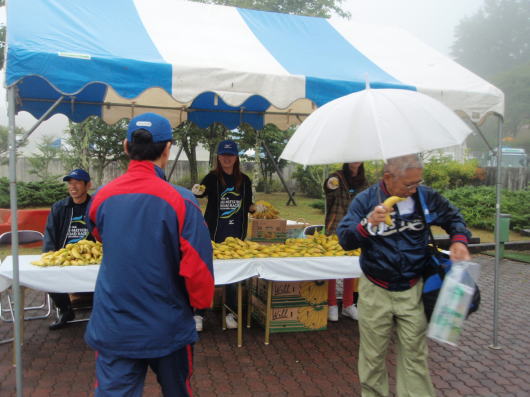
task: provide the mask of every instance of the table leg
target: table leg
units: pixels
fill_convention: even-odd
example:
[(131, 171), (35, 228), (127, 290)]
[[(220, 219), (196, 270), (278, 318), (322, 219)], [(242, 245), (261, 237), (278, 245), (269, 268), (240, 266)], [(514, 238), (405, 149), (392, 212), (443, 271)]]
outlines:
[(270, 327), (272, 312), (272, 281), (268, 280), (267, 283), (267, 296), (266, 309), (265, 330), (265, 345), (269, 345), (270, 333)]
[(227, 329), (226, 322), (226, 287), (224, 284), (222, 287), (222, 329), (223, 331)]
[(237, 332), (237, 339), (238, 347), (242, 347), (243, 341), (243, 329), (242, 331), (243, 325), (243, 311), (242, 286), (242, 282), (238, 282), (237, 291), (237, 321), (238, 325)]
[(251, 328), (251, 324), (252, 306), (252, 279), (248, 279), (247, 282), (247, 328)]

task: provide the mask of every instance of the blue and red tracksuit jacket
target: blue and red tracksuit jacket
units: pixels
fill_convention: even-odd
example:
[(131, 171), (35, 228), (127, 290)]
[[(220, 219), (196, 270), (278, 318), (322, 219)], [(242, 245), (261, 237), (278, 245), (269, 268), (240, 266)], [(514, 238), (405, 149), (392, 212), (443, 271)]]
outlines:
[(85, 336), (86, 343), (94, 349), (114, 356), (130, 358), (150, 358), (163, 357), (198, 340), (193, 317), (193, 308), (207, 308), (211, 305), (214, 289), (212, 246), (208, 230), (196, 200), (189, 190), (166, 183), (162, 170), (149, 161), (131, 161), (126, 173), (100, 189), (92, 198), (88, 208), (89, 228), (94, 236), (103, 243), (103, 258), (96, 283), (93, 309)]

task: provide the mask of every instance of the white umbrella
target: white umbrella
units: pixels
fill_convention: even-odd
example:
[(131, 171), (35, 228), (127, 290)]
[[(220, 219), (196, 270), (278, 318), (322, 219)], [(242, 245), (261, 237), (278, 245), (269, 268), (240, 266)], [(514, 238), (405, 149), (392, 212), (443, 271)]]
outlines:
[(326, 164), (373, 160), (385, 160), (389, 158), (462, 144), (467, 136), (472, 130), (451, 110), (440, 102), (419, 92), (399, 89), (368, 89), (350, 94), (329, 102), (316, 110), (300, 125), (289, 141), (280, 157), (284, 159), (305, 165)]

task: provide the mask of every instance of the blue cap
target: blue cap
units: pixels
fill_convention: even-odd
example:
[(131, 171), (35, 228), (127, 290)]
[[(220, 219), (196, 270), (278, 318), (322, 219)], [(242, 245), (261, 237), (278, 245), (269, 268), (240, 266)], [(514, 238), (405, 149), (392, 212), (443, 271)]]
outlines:
[(173, 135), (171, 126), (169, 122), (166, 118), (155, 113), (145, 113), (132, 118), (129, 124), (127, 134), (127, 141), (132, 142), (132, 134), (138, 130), (143, 129), (151, 133), (153, 142), (161, 142), (173, 140)]
[(237, 145), (234, 141), (230, 140), (225, 140), (220, 142), (218, 146), (217, 153), (219, 155), (235, 155), (237, 156), (239, 152), (238, 149)]
[(68, 181), (72, 179), (88, 182), (92, 181), (91, 180), (89, 173), (82, 169), (76, 169), (71, 171), (68, 175), (63, 178), (63, 181)]

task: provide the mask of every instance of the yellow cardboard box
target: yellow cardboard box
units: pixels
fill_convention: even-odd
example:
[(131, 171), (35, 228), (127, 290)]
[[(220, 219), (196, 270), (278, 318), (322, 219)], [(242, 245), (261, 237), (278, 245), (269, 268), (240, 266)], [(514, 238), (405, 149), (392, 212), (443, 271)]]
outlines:
[[(276, 307), (271, 309), (270, 333), (297, 332), (318, 331), (327, 329), (328, 305), (315, 305), (317, 306), (305, 305), (307, 306), (289, 307)], [(266, 303), (256, 296), (252, 296), (252, 317), (263, 327), (265, 326), (266, 312)]]

